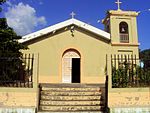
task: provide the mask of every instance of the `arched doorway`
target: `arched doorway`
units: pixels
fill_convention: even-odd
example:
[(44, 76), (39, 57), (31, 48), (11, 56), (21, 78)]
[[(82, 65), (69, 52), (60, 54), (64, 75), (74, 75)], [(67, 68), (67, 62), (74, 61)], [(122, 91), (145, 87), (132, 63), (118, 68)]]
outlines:
[(77, 51), (72, 49), (68, 49), (70, 50), (65, 51), (62, 58), (62, 83), (80, 83), (80, 58), (81, 60), (80, 56), (80, 53)]

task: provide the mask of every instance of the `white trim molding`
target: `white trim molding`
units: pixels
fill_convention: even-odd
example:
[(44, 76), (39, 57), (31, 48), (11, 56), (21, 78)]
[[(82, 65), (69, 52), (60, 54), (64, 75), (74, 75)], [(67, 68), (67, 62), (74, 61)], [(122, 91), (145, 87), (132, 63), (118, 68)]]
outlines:
[(68, 20), (67, 20), (63, 22), (61, 22), (59, 23), (46, 28), (30, 34), (23, 36), (22, 39), (19, 40), (20, 43), (23, 43), (37, 38), (43, 35), (45, 35), (49, 33), (54, 32), (60, 29), (71, 25), (75, 25), (86, 30), (91, 32), (104, 38), (108, 40), (110, 40), (110, 34), (104, 31), (97, 28), (86, 23), (73, 18)]

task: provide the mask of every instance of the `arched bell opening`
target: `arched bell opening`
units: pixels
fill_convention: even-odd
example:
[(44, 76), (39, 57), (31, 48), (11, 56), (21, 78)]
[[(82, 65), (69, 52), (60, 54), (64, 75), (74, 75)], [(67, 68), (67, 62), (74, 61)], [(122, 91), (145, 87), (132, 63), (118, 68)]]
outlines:
[(120, 42), (123, 43), (129, 43), (129, 33), (128, 24), (126, 22), (122, 22), (119, 24), (120, 38)]

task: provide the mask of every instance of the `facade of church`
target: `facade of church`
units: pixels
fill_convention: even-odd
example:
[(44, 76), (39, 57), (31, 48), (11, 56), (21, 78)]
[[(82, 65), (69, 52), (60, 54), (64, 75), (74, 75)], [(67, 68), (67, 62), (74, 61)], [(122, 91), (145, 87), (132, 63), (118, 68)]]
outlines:
[(110, 57), (111, 54), (119, 54), (134, 55), (138, 56), (139, 52), (139, 45), (138, 41), (137, 28), (137, 23), (136, 18), (138, 15), (138, 13), (132, 11), (110, 10), (107, 14), (106, 18), (102, 21), (105, 26), (105, 31), (101, 30), (90, 25), (73, 18), (57, 24), (49, 27), (28, 35), (24, 36), (20, 41), (20, 42), (25, 44), (30, 48), (23, 53), (33, 53), (38, 54), (38, 71), (39, 83), (104, 83), (106, 78), (106, 67), (107, 57)]

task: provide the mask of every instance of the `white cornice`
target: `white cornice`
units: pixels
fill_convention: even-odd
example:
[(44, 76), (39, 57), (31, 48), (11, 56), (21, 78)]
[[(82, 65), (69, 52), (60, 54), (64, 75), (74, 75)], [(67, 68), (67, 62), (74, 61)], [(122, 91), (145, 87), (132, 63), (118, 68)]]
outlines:
[(92, 26), (88, 24), (73, 18), (68, 20), (67, 20), (63, 22), (56, 24), (46, 28), (30, 34), (23, 36), (22, 39), (19, 40), (20, 43), (22, 43), (32, 40), (41, 36), (55, 31), (68, 26), (73, 24), (86, 30), (91, 32), (104, 38), (108, 40), (110, 40), (110, 34), (104, 31)]

